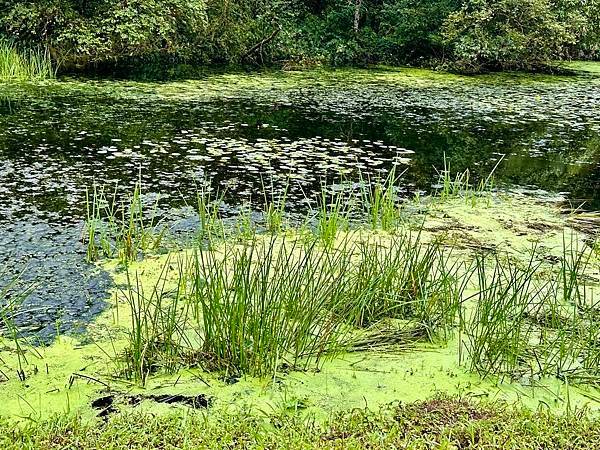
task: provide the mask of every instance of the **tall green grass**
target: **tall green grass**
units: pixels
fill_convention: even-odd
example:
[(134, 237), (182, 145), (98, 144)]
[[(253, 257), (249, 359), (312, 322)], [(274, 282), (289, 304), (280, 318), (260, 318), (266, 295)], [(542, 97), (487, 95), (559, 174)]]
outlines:
[(450, 165), (444, 153), (444, 169), (438, 172), (437, 199), (443, 201), (455, 198), (463, 198), (467, 204), (475, 207), (480, 199), (489, 200), (489, 196), (494, 188), (494, 175), (506, 155), (504, 155), (500, 158), (487, 176), (478, 181), (474, 181), (471, 176), (471, 172), (468, 168), (463, 172), (458, 172), (453, 175)]
[(296, 237), (255, 235), (251, 241), (238, 245), (236, 240), (226, 240), (213, 250), (197, 248), (179, 263), (179, 270), (169, 284), (165, 282), (166, 267), (150, 295), (144, 294), (139, 278), (130, 277), (128, 295), (133, 315), (127, 359), (128, 372), (142, 382), (154, 366), (174, 371), (178, 364), (168, 362), (176, 355), (181, 364), (199, 365), (207, 370), (262, 376), (273, 374), (282, 367), (305, 369), (337, 354), (352, 345), (360, 337), (364, 344), (364, 334), (354, 327), (366, 328), (390, 317), (403, 321), (412, 339), (445, 339), (454, 327), (464, 286), (461, 282), (462, 265), (455, 262), (439, 243), (425, 244), (408, 235), (397, 235), (390, 240), (355, 242), (352, 235), (346, 235), (333, 246), (322, 246), (319, 240), (305, 241)]
[(48, 50), (39, 48), (33, 49), (21, 50), (13, 43), (6, 40), (0, 39), (0, 80), (31, 81), (50, 79), (56, 77), (56, 68), (53, 66), (50, 55)]
[(290, 180), (288, 178), (284, 190), (277, 192), (273, 181), (272, 179), (268, 190), (263, 181), (262, 184), (264, 203), (264, 215), (265, 229), (270, 233), (278, 233), (284, 231), (286, 220), (285, 214)]
[(165, 265), (159, 281), (154, 286), (150, 294), (145, 294), (139, 277), (129, 277), (127, 295), (133, 312), (128, 347), (125, 357), (127, 372), (138, 381), (144, 382), (148, 374), (160, 368), (172, 372), (181, 364), (199, 365), (207, 370), (262, 376), (271, 374), (283, 366), (303, 368), (333, 354), (342, 347), (347, 329), (345, 318), (329, 308), (332, 302), (341, 301), (345, 291), (345, 269), (350, 255), (343, 252), (322, 254), (315, 243), (308, 247), (297, 241), (280, 240), (273, 236), (266, 240), (255, 238), (251, 244), (239, 245), (224, 243), (217, 252), (196, 248), (192, 256), (179, 260), (179, 271), (170, 284), (165, 282), (169, 264)]
[(94, 185), (91, 190), (86, 190), (86, 208), (87, 214), (85, 225), (84, 240), (86, 244), (88, 261), (95, 261), (101, 257), (117, 257), (124, 263), (138, 259), (141, 255), (159, 248), (163, 242), (167, 228), (163, 226), (157, 215), (159, 196), (151, 207), (144, 205), (141, 182), (137, 182), (132, 193), (118, 198), (118, 185), (112, 193), (107, 193), (105, 188)]
[(579, 249), (574, 240), (564, 237), (559, 269), (551, 270), (543, 264), (543, 256), (537, 247), (533, 248), (528, 262), (524, 263), (514, 259), (502, 259), (499, 255), (477, 256), (477, 293), (472, 297), (469, 318), (462, 317), (461, 328), (465, 333), (463, 341), (471, 369), (485, 376), (505, 374), (515, 378), (525, 376), (537, 379), (551, 375), (571, 382), (588, 381), (600, 382), (600, 370), (597, 364), (600, 359), (599, 347), (600, 337), (600, 302), (593, 299), (593, 288), (586, 283), (588, 262), (592, 251), (588, 249)]
[(452, 249), (444, 246), (440, 240), (425, 243), (422, 239), (421, 232), (414, 233), (399, 233), (388, 238), (372, 239), (359, 243), (359, 253), (351, 274), (352, 278), (346, 298), (349, 303), (348, 311), (351, 315), (354, 324), (359, 327), (368, 326), (386, 318), (406, 320), (427, 339), (433, 340), (437, 337), (447, 338), (455, 324), (463, 292), (466, 286), (468, 268), (463, 263), (451, 257)]
[(126, 295), (131, 311), (131, 322), (128, 331), (128, 345), (123, 360), (126, 363), (122, 373), (143, 385), (150, 374), (162, 371), (173, 373), (183, 365), (192, 346), (186, 335), (186, 330), (188, 315), (188, 306), (185, 302), (187, 283), (185, 260), (180, 260), (178, 266), (178, 276), (176, 284), (172, 287), (168, 283), (168, 271), (171, 266), (171, 261), (167, 261), (154, 284), (148, 288), (144, 288), (139, 275), (127, 273), (127, 288)]
[[(141, 176), (131, 194), (122, 195), (117, 185), (113, 189), (95, 184), (86, 191), (86, 218), (83, 238), (87, 248), (87, 260), (95, 261), (103, 257), (118, 257), (124, 262), (133, 260), (160, 247), (167, 238), (167, 229), (157, 217), (158, 199), (153, 206), (143, 202)], [(393, 169), (387, 177), (361, 181), (358, 193), (354, 192), (354, 188), (342, 182), (329, 186), (324, 183), (316, 201), (316, 208), (310, 210), (302, 227), (307, 230), (325, 247), (332, 248), (338, 237), (355, 226), (359, 228), (367, 222), (371, 229), (392, 232), (400, 225), (400, 203), (396, 196), (398, 177)], [(256, 233), (263, 231), (273, 234), (283, 232), (289, 222), (286, 212), (289, 179), (284, 190), (276, 192), (273, 182), (270, 187), (264, 185), (262, 194), (264, 201), (261, 221), (249, 203), (241, 206), (234, 217), (223, 217), (222, 208), (226, 192), (212, 190), (209, 182), (199, 186), (196, 196), (196, 211), (198, 218), (197, 241), (209, 249), (229, 237), (234, 236), (241, 240), (251, 240)], [(263, 230), (256, 223), (262, 222)]]
[(360, 174), (360, 202), (363, 212), (363, 220), (369, 224), (373, 230), (380, 229), (387, 231), (392, 231), (398, 226), (401, 216), (401, 205), (399, 200), (397, 199), (396, 190), (403, 173), (397, 175), (395, 165), (385, 178), (378, 178), (372, 181), (370, 176), (364, 177)]
[(476, 270), (478, 287), (470, 317), (461, 324), (467, 330), (465, 343), (467, 352), (470, 357), (470, 367), (484, 376), (506, 372), (514, 372), (519, 366), (524, 354), (528, 348), (533, 326), (527, 319), (530, 308), (535, 305), (537, 293), (534, 280), (541, 263), (536, 262), (533, 255), (524, 267), (514, 260), (502, 261), (497, 254), (490, 258), (479, 254), (476, 258)]
[(346, 289), (345, 268), (349, 263), (349, 255), (344, 251), (320, 252), (315, 243), (307, 247), (297, 241), (280, 240), (272, 237), (265, 241), (255, 240), (252, 245), (225, 247), (220, 255), (197, 252), (194, 266), (196, 285), (192, 301), (199, 313), (197, 317), (202, 353), (208, 356), (211, 369), (266, 375), (272, 373), (283, 364), (301, 369), (311, 362), (316, 363), (337, 350), (347, 329), (344, 325), (345, 317), (329, 306), (343, 302)]
[(350, 217), (352, 210), (352, 206), (347, 199), (347, 193), (342, 190), (336, 190), (323, 184), (321, 190), (316, 218), (316, 225), (314, 228), (315, 237), (327, 248), (332, 249), (339, 234), (349, 230), (350, 226)]
[[(234, 218), (222, 218), (223, 194), (203, 188), (198, 195), (199, 230), (194, 249), (178, 262), (176, 275), (165, 267), (159, 281), (150, 289), (137, 276), (130, 274), (127, 293), (133, 315), (125, 368), (130, 377), (144, 383), (149, 373), (162, 370), (172, 372), (191, 364), (210, 370), (266, 376), (284, 367), (306, 368), (368, 339), (388, 339), (379, 332), (386, 323), (400, 324), (411, 340), (446, 341), (458, 331), (460, 344), (459, 359), (471, 370), (484, 376), (497, 375), (540, 377), (555, 376), (572, 381), (600, 380), (600, 305), (586, 279), (595, 250), (577, 247), (577, 236), (564, 236), (559, 266), (549, 267), (541, 247), (535, 246), (527, 257), (507, 257), (497, 253), (457, 254), (444, 239), (425, 238), (423, 231), (409, 232), (403, 228), (400, 203), (396, 195), (398, 177), (392, 172), (385, 179), (362, 179), (357, 193), (355, 184), (323, 185), (316, 207), (294, 233), (286, 216), (287, 190), (277, 195), (264, 192), (263, 220), (246, 204)], [(119, 255), (125, 263), (159, 246), (165, 231), (156, 220), (156, 205), (148, 211), (139, 186), (120, 204), (115, 194), (93, 189), (88, 195), (88, 258)], [(491, 187), (492, 174), (473, 188), (467, 172), (452, 180), (447, 166), (440, 198), (478, 198)], [(299, 233), (309, 227), (311, 233)]]
[(220, 212), (220, 206), (222, 205), (225, 192), (213, 191), (210, 186), (210, 181), (201, 186), (197, 193), (197, 210), (199, 221), (199, 228), (197, 234), (198, 238), (198, 242), (211, 248), (215, 242), (225, 238), (225, 227)]

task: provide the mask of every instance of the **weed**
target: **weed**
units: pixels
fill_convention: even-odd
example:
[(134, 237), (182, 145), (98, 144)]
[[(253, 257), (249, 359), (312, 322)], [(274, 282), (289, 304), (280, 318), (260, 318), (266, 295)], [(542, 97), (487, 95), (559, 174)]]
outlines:
[(39, 48), (35, 49), (21, 50), (13, 43), (4, 39), (0, 39), (0, 80), (31, 81), (49, 79), (56, 77), (56, 69), (52, 64), (49, 52), (48, 50)]
[(146, 212), (142, 197), (141, 181), (135, 184), (133, 193), (120, 200), (117, 200), (118, 186), (116, 186), (111, 196), (107, 196), (105, 188), (94, 185), (91, 191), (86, 190), (86, 207), (87, 215), (85, 225), (85, 238), (88, 261), (96, 261), (100, 256), (109, 257), (118, 256), (122, 263), (135, 260), (140, 256), (161, 246), (167, 229), (157, 220), (159, 196), (156, 200), (151, 210)]

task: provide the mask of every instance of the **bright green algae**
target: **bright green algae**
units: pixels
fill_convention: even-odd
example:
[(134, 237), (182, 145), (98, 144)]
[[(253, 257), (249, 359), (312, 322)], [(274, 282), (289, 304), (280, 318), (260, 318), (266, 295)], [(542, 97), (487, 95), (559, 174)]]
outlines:
[[(126, 345), (125, 333), (131, 314), (121, 292), (116, 288), (112, 306), (89, 327), (88, 334), (78, 338), (62, 336), (50, 346), (27, 351), (26, 381), (19, 381), (15, 371), (18, 366), (16, 354), (8, 341), (4, 347), (0, 368), (11, 379), (3, 382), (0, 397), (3, 406), (0, 415), (17, 420), (29, 419), (38, 420), (57, 414), (79, 414), (89, 418), (98, 412), (90, 407), (91, 401), (109, 391), (154, 394), (204, 394), (214, 399), (211, 411), (239, 411), (249, 408), (259, 411), (298, 410), (326, 418), (334, 411), (365, 407), (374, 408), (398, 400), (405, 402), (427, 399), (438, 392), (505, 401), (533, 408), (543, 407), (560, 412), (586, 407), (596, 410), (600, 405), (600, 393), (592, 386), (573, 386), (556, 379), (530, 379), (526, 377), (518, 380), (492, 376), (482, 379), (459, 364), (459, 348), (457, 335), (445, 345), (417, 344), (391, 346), (384, 350), (349, 353), (326, 363), (316, 371), (298, 372), (278, 372), (262, 379), (244, 377), (234, 381), (196, 369), (181, 370), (177, 375), (153, 375), (143, 389), (116, 376), (120, 369), (117, 358)], [(526, 252), (534, 244), (544, 248), (547, 256), (561, 255), (564, 236), (581, 242), (586, 236), (568, 226), (577, 216), (560, 216), (554, 207), (520, 196), (490, 197), (481, 199), (473, 206), (463, 198), (412, 205), (417, 212), (413, 223), (419, 223), (419, 214), (426, 214), (422, 232), (427, 240), (437, 235), (456, 246), (459, 255), (467, 255), (475, 248), (495, 246), (500, 251), (526, 257)], [(159, 275), (168, 256), (157, 256), (133, 264), (129, 270), (138, 274), (143, 284), (149, 288)], [(174, 407), (145, 401), (135, 409), (166, 413)], [(111, 271), (118, 286), (125, 281), (125, 275), (116, 262), (108, 262), (104, 266)], [(600, 262), (594, 260), (590, 276), (597, 278)], [(373, 235), (373, 231), (361, 230), (357, 235), (361, 240)], [(378, 232), (379, 237), (385, 237), (385, 233)], [(127, 410), (131, 406), (119, 405)]]

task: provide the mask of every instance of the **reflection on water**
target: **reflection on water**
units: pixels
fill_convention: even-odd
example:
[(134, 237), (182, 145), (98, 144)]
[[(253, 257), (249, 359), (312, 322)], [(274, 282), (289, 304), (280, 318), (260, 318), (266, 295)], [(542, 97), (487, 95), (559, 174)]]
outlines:
[(600, 199), (600, 80), (581, 78), (533, 81), (525, 79), (499, 78), (469, 80), (467, 84), (443, 77), (423, 84), (388, 74), (382, 79), (367, 75), (324, 78), (309, 73), (289, 79), (276, 75), (230, 76), (184, 83), (146, 84), (119, 82), (65, 82), (48, 87), (4, 88), (0, 108), (0, 213), (4, 218), (33, 212), (55, 220), (75, 220), (81, 217), (84, 189), (93, 181), (131, 186), (141, 173), (146, 189), (177, 202), (195, 190), (197, 181), (208, 177), (226, 186), (234, 202), (249, 198), (266, 178), (294, 176), (292, 197), (299, 198), (319, 186), (319, 181), (343, 173), (350, 179), (359, 172), (374, 173), (389, 170), (392, 163), (407, 167), (406, 187), (427, 190), (435, 180), (435, 167), (441, 167), (445, 153), (454, 171), (469, 169), (485, 176), (503, 153), (507, 155), (498, 172), (498, 181), (556, 191), (569, 191), (572, 198), (589, 202), (590, 207), (598, 208)]

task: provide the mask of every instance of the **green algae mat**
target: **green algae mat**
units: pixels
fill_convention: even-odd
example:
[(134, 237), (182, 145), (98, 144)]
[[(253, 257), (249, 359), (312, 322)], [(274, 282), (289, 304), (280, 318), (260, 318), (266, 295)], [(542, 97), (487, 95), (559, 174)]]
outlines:
[[(155, 292), (158, 284), (180, 284), (181, 262), (189, 258), (193, 250), (188, 248), (130, 263), (125, 267), (118, 260), (101, 262), (116, 280), (110, 307), (80, 336), (60, 336), (50, 346), (32, 347), (23, 342), (19, 350), (6, 339), (2, 355), (2, 416), (20, 429), (32, 423), (42, 423), (58, 415), (81, 431), (97, 420), (110, 420), (113, 427), (126, 418), (152, 414), (158, 427), (170, 426), (174, 414), (196, 422), (195, 413), (217, 420), (259, 412), (267, 418), (282, 415), (323, 424), (352, 410), (374, 415), (398, 401), (404, 404), (442, 398), (444, 402), (458, 402), (457, 411), (462, 420), (470, 414), (497, 417), (496, 404), (561, 415), (587, 410), (594, 416), (600, 401), (593, 367), (586, 371), (576, 360), (564, 364), (555, 360), (542, 370), (544, 351), (534, 336), (552, 328), (528, 310), (523, 312), (536, 327), (524, 337), (532, 347), (521, 351), (515, 364), (477, 365), (470, 349), (474, 332), (460, 323), (474, 318), (478, 309), (472, 299), (483, 302), (472, 276), (460, 294), (462, 307), (443, 334), (428, 337), (411, 333), (413, 325), (407, 315), (397, 320), (385, 317), (344, 333), (345, 347), (305, 365), (291, 365), (284, 352), (271, 373), (253, 377), (227, 366), (221, 370), (210, 370), (214, 356), (191, 349), (174, 357), (176, 369), (171, 370), (163, 359), (147, 366), (147, 377), (136, 379), (130, 367), (136, 308), (133, 291), (127, 288), (134, 278), (138, 291)], [(600, 262), (589, 240), (587, 215), (576, 212), (562, 215), (554, 203), (543, 203), (520, 194), (488, 194), (476, 200), (461, 197), (420, 199), (407, 206), (400, 225), (389, 231), (364, 226), (339, 230), (333, 246), (359, 246), (371, 242), (389, 246), (405, 230), (429, 246), (434, 242), (453, 251), (451, 258), (458, 266), (455, 278), (474, 270), (465, 262), (485, 253), (501, 253), (511, 265), (527, 265), (533, 250), (540, 263), (535, 276), (542, 279), (557, 269), (558, 260), (565, 258), (565, 241), (570, 248), (592, 249), (582, 274), (589, 281), (581, 288), (592, 309), (595, 305), (592, 294), (597, 287)], [(318, 248), (327, 248), (319, 236), (306, 236), (301, 229), (291, 227), (273, 238), (257, 235), (250, 241), (240, 236), (228, 238), (234, 248), (245, 248), (257, 242), (309, 241), (316, 238)], [(201, 252), (223, 258), (227, 242), (219, 242)], [(462, 398), (474, 412), (461, 415)], [(311, 430), (325, 440), (326, 428)], [(429, 403), (416, 403), (415, 408), (430, 408)], [(538, 287), (529, 286), (531, 293), (537, 292)], [(192, 337), (184, 345), (194, 346)], [(149, 342), (143, 350), (150, 353)], [(527, 300), (540, 301), (534, 295)], [(511, 354), (497, 357), (511, 359)]]

